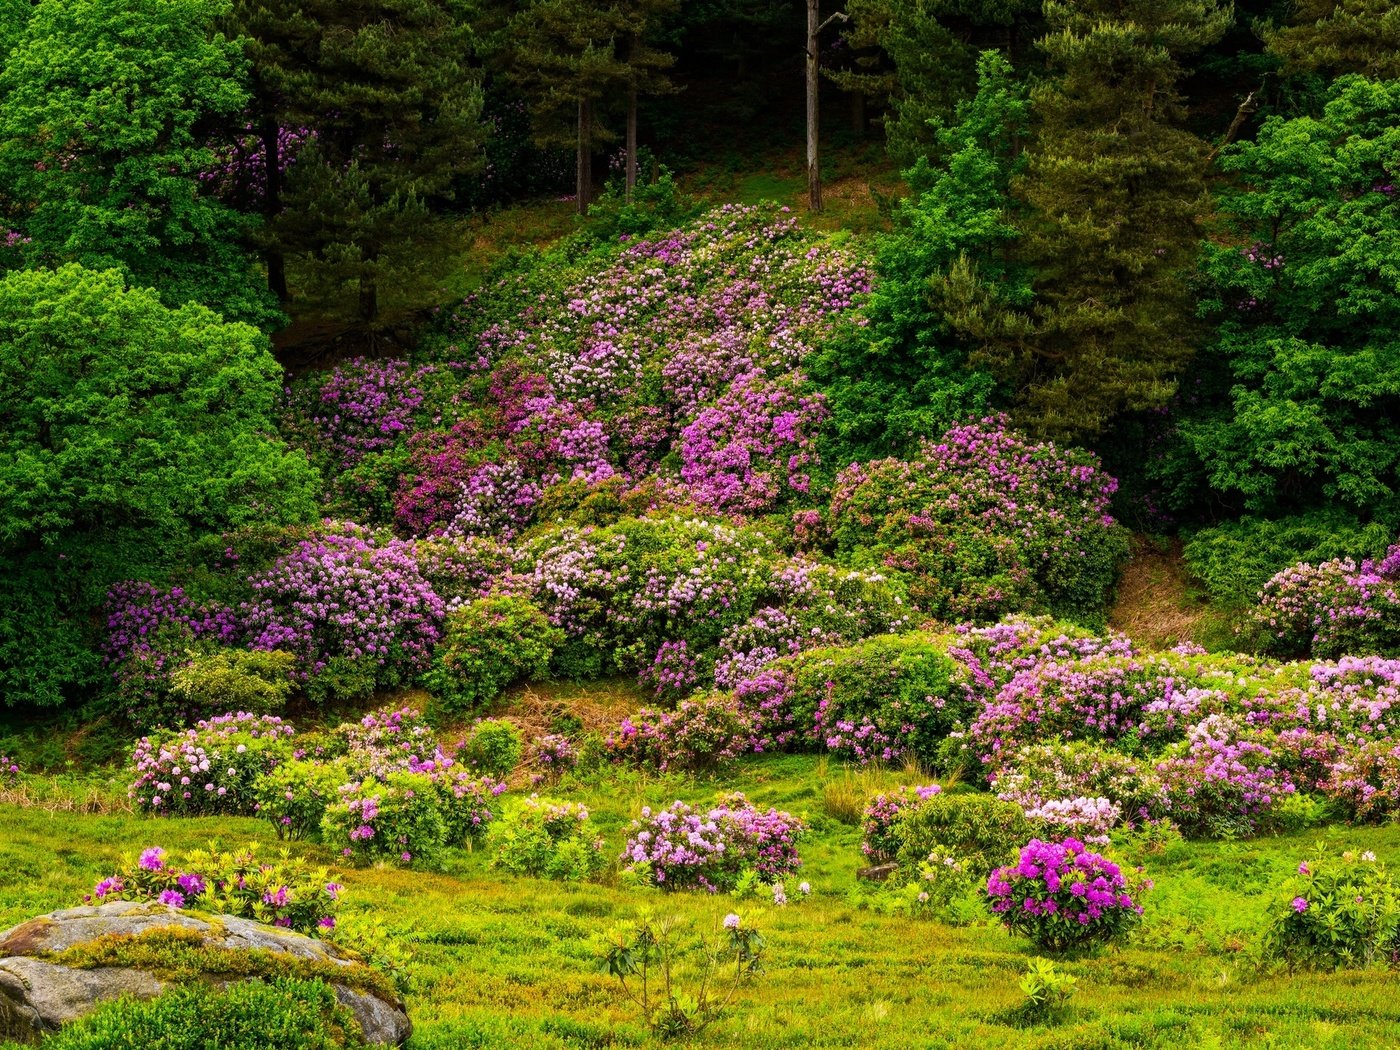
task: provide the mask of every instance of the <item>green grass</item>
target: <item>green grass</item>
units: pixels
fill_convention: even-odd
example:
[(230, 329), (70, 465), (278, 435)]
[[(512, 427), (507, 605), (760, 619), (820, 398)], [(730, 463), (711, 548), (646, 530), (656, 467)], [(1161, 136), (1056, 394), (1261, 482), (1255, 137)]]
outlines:
[[(768, 1048), (831, 1047), (1202, 1047), (1355, 1048), (1394, 1045), (1400, 1019), (1393, 974), (1382, 971), (1292, 975), (1260, 971), (1254, 953), (1263, 910), (1276, 887), (1319, 840), (1374, 850), (1384, 858), (1400, 855), (1400, 828), (1336, 828), (1246, 842), (1181, 843), (1140, 859), (1155, 882), (1144, 926), (1124, 949), (1058, 964), (1080, 980), (1077, 995), (1057, 1023), (1017, 1027), (1018, 981), (1032, 952), (1028, 944), (990, 924), (960, 929), (886, 916), (852, 906), (849, 900), (860, 860), (858, 828), (828, 816), (826, 798), (845, 794), (855, 774), (806, 756), (750, 760), (723, 780), (658, 779), (630, 773), (545, 790), (587, 803), (613, 850), (639, 806), (683, 799), (704, 804), (726, 790), (743, 790), (756, 802), (805, 814), (814, 827), (802, 850), (814, 896), (781, 910), (745, 905), (770, 942), (767, 972), (695, 1046)], [(636, 890), (617, 883), (565, 885), (499, 875), (481, 851), (454, 855), (440, 873), (366, 868), (344, 872), (350, 910), (369, 910), (411, 949), (413, 1048), (650, 1046), (654, 1042), (594, 963), (594, 938), (644, 907), (670, 910), (707, 929), (737, 905), (730, 898)], [(208, 843), (276, 842), (270, 828), (252, 819), (162, 820), (127, 814), (86, 814), (12, 805), (0, 807), (0, 928), (75, 902), (125, 854), (149, 844), (179, 851)], [(909, 778), (902, 770), (861, 777), (861, 787), (872, 789)], [(298, 843), (290, 848), (318, 864), (336, 862), (322, 847)]]

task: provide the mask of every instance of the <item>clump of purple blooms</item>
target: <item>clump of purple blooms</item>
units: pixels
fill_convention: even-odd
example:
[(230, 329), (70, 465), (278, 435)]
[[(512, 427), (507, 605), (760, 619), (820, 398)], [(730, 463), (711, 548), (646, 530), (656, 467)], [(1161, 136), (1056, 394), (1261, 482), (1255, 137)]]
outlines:
[(935, 784), (912, 787), (902, 786), (892, 793), (881, 792), (871, 797), (866, 804), (861, 823), (862, 838), (861, 851), (876, 863), (892, 860), (900, 848), (897, 827), (899, 819), (928, 799), (940, 793), (943, 788)]
[(1058, 843), (1033, 839), (1021, 849), (1018, 863), (997, 869), (988, 879), (986, 890), (989, 907), (1009, 929), (1027, 936), (1040, 948), (1055, 951), (1106, 943), (1122, 938), (1136, 924), (1144, 909), (1133, 897), (1151, 884), (1130, 885), (1117, 864), (1087, 849), (1082, 841), (1070, 837)]
[(1400, 657), (1400, 544), (1395, 544), (1379, 559), (1339, 559), (1315, 565), (1303, 563), (1284, 569), (1269, 580), (1259, 594), (1259, 602), (1249, 612), (1245, 628), (1263, 651), (1289, 657), (1306, 656), (1335, 659), (1344, 655), (1376, 655)]

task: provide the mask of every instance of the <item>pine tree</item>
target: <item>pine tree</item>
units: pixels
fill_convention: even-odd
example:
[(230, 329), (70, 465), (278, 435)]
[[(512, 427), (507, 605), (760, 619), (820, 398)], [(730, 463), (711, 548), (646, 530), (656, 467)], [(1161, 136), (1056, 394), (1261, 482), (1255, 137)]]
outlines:
[(482, 138), (480, 72), (472, 63), (474, 40), (463, 0), (299, 0), (275, 4), (265, 0), (238, 0), (233, 18), (248, 41), (260, 103), (259, 126), (265, 138), (275, 135), (277, 126), (307, 126), (313, 134), (279, 188), (274, 150), (267, 150), (271, 248), (297, 263), (315, 286), (333, 292), (352, 285), (358, 292), (358, 318), (369, 323), (379, 318), (381, 289), (390, 284), (401, 287), (428, 274), (444, 239), (444, 220), (433, 204), (448, 197), (451, 179), (476, 165)]
[(1357, 73), (1376, 79), (1400, 79), (1400, 5), (1393, 0), (1296, 0), (1289, 26), (1267, 34), (1269, 49), (1281, 57), (1289, 68), (1330, 74)]
[(949, 289), (948, 314), (955, 325), (982, 343), (973, 359), (1014, 384), (1019, 393), (1021, 423), (1046, 436), (1078, 438), (1098, 434), (1121, 412), (1161, 406), (1173, 392), (1174, 376), (1192, 352), (1192, 304), (1187, 284), (1200, 240), (1200, 219), (1206, 209), (1204, 142), (1181, 128), (1185, 113), (1175, 87), (1182, 74), (1180, 58), (1220, 37), (1230, 19), (1212, 0), (1083, 0), (1073, 4), (1050, 1), (1044, 11), (1052, 31), (1038, 43), (1058, 76), (1032, 92), (1033, 108), (1039, 123), (1026, 171), (1015, 192), (1022, 206), (1017, 254), (1033, 275), (1033, 302), (1028, 310), (1010, 312), (973, 279)]

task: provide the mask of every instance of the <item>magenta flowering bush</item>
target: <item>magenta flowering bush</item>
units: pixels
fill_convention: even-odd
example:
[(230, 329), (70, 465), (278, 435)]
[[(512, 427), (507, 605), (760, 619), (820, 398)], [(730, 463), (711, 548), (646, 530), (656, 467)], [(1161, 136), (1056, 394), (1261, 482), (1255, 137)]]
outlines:
[(1284, 656), (1314, 656), (1331, 660), (1346, 655), (1375, 655), (1400, 657), (1400, 543), (1389, 548), (1383, 558), (1362, 560), (1340, 559), (1315, 565), (1302, 563), (1283, 570), (1270, 579), (1260, 592), (1258, 604), (1249, 609), (1244, 629), (1262, 651)]
[(1107, 511), (1117, 484), (1088, 453), (1064, 451), (1049, 443), (1035, 444), (1009, 430), (1006, 419), (997, 417), (951, 429), (939, 442), (925, 442), (918, 460), (886, 460), (849, 466), (839, 474), (830, 502), (831, 531), (839, 552), (860, 562), (901, 570), (910, 577), (910, 596), (921, 610), (946, 618), (987, 621), (1009, 612), (1033, 610), (1091, 618), (1101, 615), (1107, 591), (1128, 551), (1123, 532)]
[(128, 861), (114, 874), (98, 882), (85, 902), (97, 904), (119, 900), (147, 902), (217, 914), (238, 916), (316, 936), (333, 929), (343, 887), (332, 879), (326, 869), (309, 867), (285, 853), (271, 862), (258, 857), (256, 843), (239, 850), (223, 852), (216, 849), (191, 851), (178, 860), (159, 847), (146, 848), (135, 861)]
[(371, 686), (405, 683), (427, 667), (433, 646), (440, 637), (445, 605), (422, 574), (412, 544), (350, 523), (327, 522), (318, 536), (303, 541), (250, 582), (255, 598), (241, 609), (252, 649), (282, 649), (297, 656), (297, 674), (303, 682), (311, 682), (333, 668), (332, 661), (344, 661), (362, 672)]
[(764, 881), (771, 882), (795, 871), (802, 864), (795, 845), (805, 830), (803, 822), (778, 809), (757, 810), (738, 792), (721, 799), (719, 804), (707, 811), (699, 811), (680, 800), (657, 812), (646, 806), (628, 830), (628, 840), (620, 859), (626, 869), (643, 872), (647, 879), (663, 889), (702, 888), (711, 893), (732, 887), (745, 870), (752, 870)]
[(366, 456), (389, 447), (411, 428), (414, 414), (423, 403), (422, 380), (435, 366), (416, 368), (401, 360), (374, 360), (357, 357), (332, 369), (318, 385), (297, 388), (290, 396), (290, 409), (294, 419), (305, 428), (304, 438), (314, 454), (341, 470), (352, 468)]
[(663, 642), (658, 649), (650, 666), (643, 669), (638, 677), (639, 683), (653, 693), (657, 701), (672, 704), (694, 693), (701, 684), (698, 659), (690, 655), (687, 642), (681, 640)]
[(615, 760), (647, 766), (662, 772), (711, 771), (729, 764), (739, 757), (756, 749), (754, 723), (740, 702), (721, 694), (709, 694), (680, 702), (673, 711), (644, 709), (623, 719), (618, 728), (604, 739), (605, 751)]
[(256, 781), (293, 756), (294, 727), (277, 716), (233, 713), (201, 721), (189, 730), (167, 731), (143, 737), (136, 744), (130, 762), (135, 776), (127, 791), (139, 810), (159, 815), (190, 816), (214, 814), (245, 815), (256, 812)]
[(1033, 839), (1021, 849), (1019, 863), (996, 869), (988, 879), (986, 892), (989, 908), (1008, 928), (1029, 938), (1039, 947), (1053, 952), (1098, 945), (1121, 939), (1136, 925), (1144, 910), (1135, 898), (1151, 884), (1130, 882), (1116, 864), (1101, 855), (1087, 850), (1080, 840), (1068, 838), (1058, 843)]
[(21, 772), (18, 762), (5, 754), (0, 753), (0, 787), (11, 787), (17, 782)]

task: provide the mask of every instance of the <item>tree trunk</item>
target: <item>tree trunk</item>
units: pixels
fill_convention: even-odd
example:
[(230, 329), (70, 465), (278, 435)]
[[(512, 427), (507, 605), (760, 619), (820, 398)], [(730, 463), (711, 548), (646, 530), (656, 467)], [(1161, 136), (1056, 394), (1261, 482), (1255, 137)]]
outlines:
[[(265, 175), (265, 189), (263, 207), (265, 230), (269, 230), (281, 209), (281, 164), (278, 121), (270, 103), (264, 100), (262, 107), (263, 114), (260, 128), (264, 153)], [(276, 243), (269, 243), (264, 254), (269, 289), (278, 299), (279, 303), (286, 304), (289, 299), (285, 270), (285, 260)]]
[(638, 176), (637, 141), (637, 91), (634, 85), (630, 90), (626, 138), (626, 198), (628, 202), (632, 201)]
[(850, 93), (850, 111), (852, 131), (859, 139), (864, 137), (867, 125), (866, 104), (866, 97), (863, 92), (857, 90)]
[(367, 323), (372, 323), (378, 318), (377, 284), (375, 277), (361, 277), (359, 284), (359, 310), (361, 320)]
[(806, 96), (806, 142), (809, 209), (813, 212), (820, 212), (822, 208), (822, 191), (819, 167), (818, 144), (819, 111), (818, 106), (819, 82), (819, 0), (807, 0)]
[(592, 195), (592, 108), (589, 100), (580, 99), (578, 105), (578, 139), (576, 185), (577, 209), (579, 215), (587, 215)]

